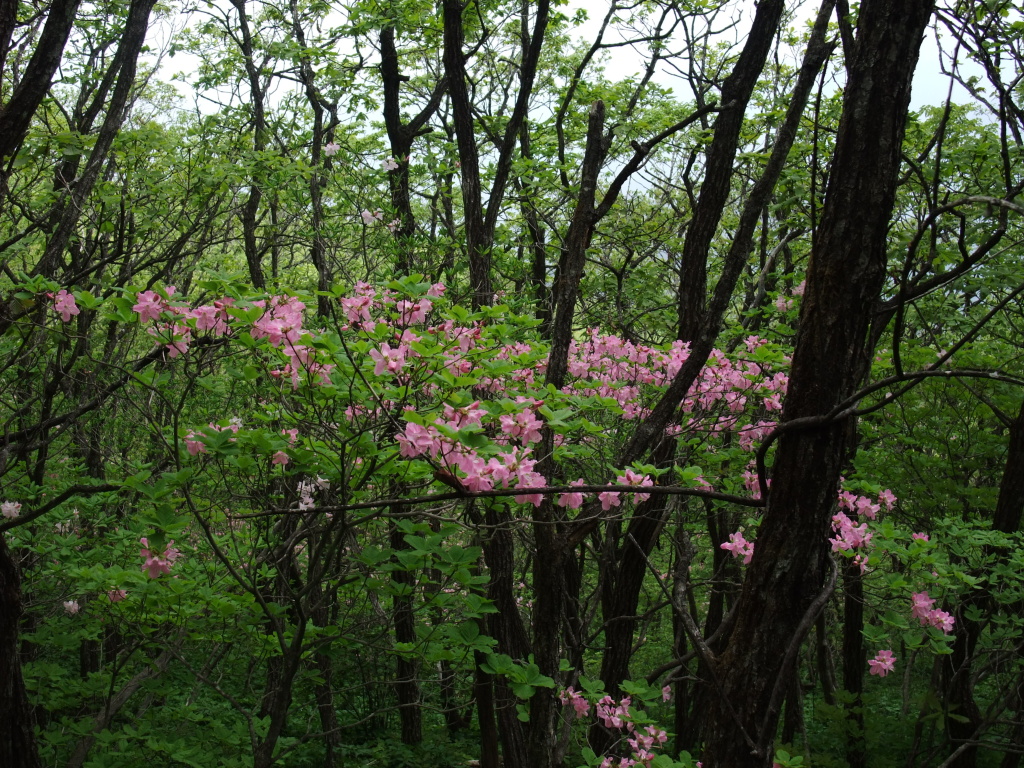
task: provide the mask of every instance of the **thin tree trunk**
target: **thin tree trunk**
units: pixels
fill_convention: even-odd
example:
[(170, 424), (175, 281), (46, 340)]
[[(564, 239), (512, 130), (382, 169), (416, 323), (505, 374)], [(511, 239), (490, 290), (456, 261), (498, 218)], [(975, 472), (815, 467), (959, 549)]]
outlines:
[(848, 697), (846, 705), (848, 722), (846, 752), (846, 758), (850, 768), (866, 768), (866, 748), (863, 706), (863, 680), (866, 661), (862, 632), (863, 628), (864, 597), (863, 582), (858, 566), (851, 561), (846, 564), (844, 571), (843, 655), (843, 684)]
[[(973, 657), (981, 632), (981, 626), (969, 617), (973, 609), (984, 609), (992, 604), (988, 592), (975, 591), (957, 606), (953, 650), (947, 660), (945, 670), (946, 683), (944, 694), (946, 705), (953, 717), (946, 717), (947, 730), (952, 750), (958, 750), (964, 742), (978, 739), (983, 717), (974, 696), (973, 672)], [(1018, 530), (1024, 506), (1024, 401), (1010, 425), (1008, 447), (993, 520), (993, 530), (1012, 535)], [(976, 768), (979, 749), (971, 744), (958, 754), (949, 764), (951, 768)]]
[[(422, 712), (419, 699), (420, 695), (417, 679), (417, 665), (415, 661), (400, 654), (396, 658), (396, 692), (398, 701), (402, 744), (415, 745), (422, 743)], [(415, 575), (408, 570), (397, 569), (392, 572), (392, 577), (396, 584), (403, 585), (407, 590), (402, 594), (395, 594), (393, 598), (393, 618), (396, 642), (404, 644), (416, 644), (416, 638), (412, 594), (416, 581)], [(392, 524), (390, 532), (391, 550), (396, 553), (410, 548), (399, 528)], [(406, 510), (399, 508), (394, 510), (396, 515), (403, 515)]]

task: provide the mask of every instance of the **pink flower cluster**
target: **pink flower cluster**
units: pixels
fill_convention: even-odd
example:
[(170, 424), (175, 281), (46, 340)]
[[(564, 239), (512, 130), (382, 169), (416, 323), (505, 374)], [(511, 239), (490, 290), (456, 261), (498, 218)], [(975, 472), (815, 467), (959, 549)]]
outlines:
[(273, 346), (281, 348), (288, 361), (282, 369), (271, 371), (271, 375), (280, 378), (291, 378), (293, 390), (298, 388), (301, 376), (305, 374), (318, 384), (329, 384), (334, 364), (321, 362), (316, 359), (316, 350), (308, 344), (300, 343), (305, 337), (312, 341), (315, 335), (302, 327), (304, 304), (295, 297), (275, 296), (267, 300), (254, 302), (255, 306), (265, 309), (264, 313), (253, 325), (252, 336), (257, 339), (266, 338)]
[(868, 661), (871, 675), (877, 675), (881, 677), (885, 677), (890, 672), (894, 671), (895, 659), (893, 652), (890, 650), (883, 650), (878, 652), (875, 658)]
[(743, 564), (747, 565), (751, 562), (754, 551), (754, 543), (747, 541), (741, 528), (738, 532), (730, 534), (730, 541), (720, 545), (721, 549), (732, 552), (733, 557), (743, 557)]
[[(644, 418), (649, 412), (641, 391), (641, 385), (667, 386), (688, 358), (690, 346), (677, 340), (667, 352), (626, 341), (612, 335), (602, 335), (592, 328), (589, 337), (582, 343), (573, 342), (570, 351), (569, 373), (579, 380), (571, 387), (574, 391), (616, 399), (623, 411), (623, 419)], [(761, 366), (749, 361), (733, 361), (715, 349), (696, 383), (681, 405), (682, 411), (706, 415), (722, 405), (721, 412), (709, 425), (691, 419), (688, 428), (715, 431), (740, 431), (739, 442), (747, 451), (774, 426), (774, 422), (759, 422), (754, 426), (741, 423), (741, 416), (751, 395), (759, 395), (761, 405), (768, 411), (779, 410), (789, 380), (784, 373), (767, 376)], [(747, 341), (748, 350), (752, 350), (766, 342), (751, 336)]]
[(935, 598), (930, 598), (926, 591), (918, 593), (912, 593), (912, 618), (919, 618), (921, 626), (932, 626), (940, 629), (947, 634), (952, 632), (955, 622), (955, 618), (947, 612), (942, 610), (933, 608)]
[(590, 704), (580, 692), (575, 691), (573, 687), (569, 687), (559, 692), (558, 697), (563, 705), (571, 704), (575, 713), (576, 718), (580, 718), (586, 716), (590, 709)]
[(605, 696), (597, 704), (595, 710), (596, 717), (606, 728), (626, 731), (626, 742), (632, 752), (630, 757), (615, 758), (608, 756), (600, 763), (600, 768), (631, 768), (638, 765), (649, 766), (657, 755), (653, 752), (667, 741), (667, 732), (653, 725), (638, 729), (633, 721), (634, 716), (630, 709), (632, 702), (630, 697), (625, 697), (617, 703), (609, 696)]
[[(557, 505), (561, 507), (566, 507), (572, 509), (579, 509), (582, 505), (584, 498), (584, 494), (580, 492), (572, 492), (558, 496)], [(578, 486), (585, 485), (584, 479), (578, 479), (569, 483), (570, 486)]]
[(145, 561), (142, 568), (148, 574), (149, 578), (156, 578), (163, 574), (169, 574), (174, 563), (181, 555), (180, 551), (172, 546), (173, 540), (169, 541), (163, 553), (150, 550), (147, 538), (143, 537), (139, 539), (143, 547), (140, 551), (140, 555)]
[(60, 316), (64, 323), (70, 322), (72, 316), (78, 315), (80, 312), (73, 295), (62, 289), (54, 296), (52, 296), (54, 303), (54, 309)]
[[(444, 406), (443, 415), (435, 419), (433, 424), (422, 425), (414, 422), (407, 423), (405, 430), (395, 436), (400, 448), (400, 455), (412, 458), (425, 455), (442, 466), (455, 477), (467, 491), (474, 492), (491, 490), (496, 487), (528, 488), (546, 486), (546, 479), (534, 470), (537, 460), (530, 458), (531, 450), (525, 444), (539, 439), (540, 433), (530, 420), (499, 420), (499, 425), (507, 440), (520, 440), (524, 446), (516, 446), (510, 451), (486, 459), (470, 448), (445, 435), (442, 431), (481, 427), (487, 412), (479, 407), (479, 400), (466, 406), (456, 407), (448, 404)], [(541, 494), (525, 494), (514, 497), (518, 503), (532, 503), (538, 507), (542, 500)], [(524, 430), (521, 424), (529, 424), (530, 428)]]
[(867, 557), (864, 552), (870, 545), (873, 534), (869, 531), (867, 521), (857, 525), (843, 510), (855, 513), (869, 520), (875, 520), (883, 504), (890, 511), (897, 500), (891, 490), (887, 489), (879, 493), (877, 502), (866, 496), (858, 495), (846, 490), (841, 491), (839, 495), (839, 504), (840, 510), (832, 519), (832, 529), (837, 535), (830, 539), (833, 552), (840, 551), (850, 552), (856, 549), (863, 550), (854, 556), (854, 563), (858, 565), (862, 574), (866, 571)]
[(5, 501), (0, 506), (0, 513), (4, 517), (10, 519), (14, 519), (19, 516), (22, 507), (21, 503), (17, 502)]
[[(649, 487), (653, 485), (652, 479), (647, 475), (642, 475), (627, 468), (624, 474), (615, 478), (618, 485), (630, 485), (640, 487)], [(618, 507), (621, 502), (619, 492), (609, 492), (601, 492), (598, 497), (602, 504), (602, 510), (607, 511), (612, 507)], [(639, 503), (649, 498), (651, 494), (637, 493), (633, 495), (634, 503)]]
[[(133, 310), (138, 314), (140, 322), (154, 322), (147, 331), (166, 346), (169, 358), (174, 358), (188, 351), (194, 331), (203, 331), (219, 336), (229, 333), (230, 310), (234, 305), (233, 299), (225, 298), (194, 308), (171, 301), (176, 289), (169, 285), (165, 290), (166, 298), (153, 290), (139, 292)], [(316, 361), (315, 349), (301, 341), (305, 335), (313, 336), (302, 327), (302, 315), (305, 305), (293, 296), (275, 296), (268, 299), (253, 302), (253, 306), (264, 309), (264, 313), (253, 323), (249, 333), (255, 339), (266, 338), (273, 346), (281, 348), (289, 362), (281, 369), (271, 372), (273, 376), (290, 378), (294, 389), (298, 387), (300, 376), (305, 373), (314, 378), (315, 383), (327, 384), (333, 365)]]
[(330, 482), (326, 479), (322, 477), (317, 477), (314, 481), (306, 480), (300, 481), (297, 487), (297, 491), (300, 498), (297, 508), (301, 511), (306, 511), (314, 508), (315, 504), (313, 496), (319, 490), (326, 490), (330, 488)]
[[(202, 435), (193, 431), (189, 431), (185, 438), (186, 449), (190, 455), (195, 456), (201, 453), (207, 453), (207, 446), (199, 439)], [(234, 416), (227, 425), (223, 427), (214, 422), (208, 424), (209, 429), (216, 432), (230, 431), (236, 435), (241, 427), (241, 420)]]

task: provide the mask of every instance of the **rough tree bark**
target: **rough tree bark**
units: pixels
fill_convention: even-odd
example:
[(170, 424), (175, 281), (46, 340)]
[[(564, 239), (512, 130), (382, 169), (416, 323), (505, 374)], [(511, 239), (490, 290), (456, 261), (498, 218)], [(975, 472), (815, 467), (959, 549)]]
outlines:
[[(54, 74), (60, 62), (64, 48), (71, 31), (80, 0), (56, 0), (51, 5), (47, 19), (35, 51), (9, 101), (0, 108), (0, 162), (15, 154), (23, 141), (36, 110), (48, 91)], [(8, 0), (0, 4), (0, 64), (1, 72), (16, 21), (16, 3)]]
[[(601, 679), (611, 695), (618, 695), (620, 685), (628, 676), (640, 592), (647, 568), (647, 559), (658, 541), (667, 516), (667, 498), (654, 496), (638, 506), (628, 525), (626, 534), (613, 562), (608, 563), (603, 606), (606, 627)], [(827, 40), (828, 21), (834, 6), (833, 0), (823, 0), (785, 118), (778, 131), (769, 163), (746, 201), (730, 252), (729, 260), (746, 263), (757, 222), (773, 191), (795, 138), (806, 103), (816, 77), (833, 47)], [(728, 107), (715, 123), (716, 152), (733, 162), (739, 139), (738, 126), (734, 121), (725, 119), (727, 113), (737, 110), (742, 114), (745, 102)], [(655, 448), (651, 461), (658, 467), (670, 466), (675, 459), (675, 443), (661, 443)], [(769, 50), (759, 38), (749, 43), (762, 58), (749, 58), (743, 65), (759, 73)], [(697, 211), (706, 209), (705, 200), (717, 201), (721, 193), (716, 183), (706, 182), (702, 188)], [(598, 725), (592, 730), (591, 741), (603, 745)], [(684, 254), (690, 253), (690, 261), (706, 261), (684, 247)], [(694, 238), (699, 241), (702, 235), (692, 230), (687, 242)], [(717, 224), (718, 216), (709, 221), (713, 233)], [(721, 560), (725, 553), (716, 548), (716, 559)], [(697, 336), (686, 336), (682, 340), (693, 341)], [(717, 624), (709, 611), (709, 622)]]
[(708, 707), (704, 765), (737, 768), (769, 766), (785, 680), (799, 645), (823, 604), (822, 595), (828, 559), (826, 541), (850, 418), (829, 418), (830, 411), (854, 389), (871, 313), (883, 283), (887, 258), (886, 239), (896, 188), (911, 84), (924, 29), (933, 9), (933, 0), (866, 0), (861, 4), (858, 37), (855, 45), (820, 228), (812, 250), (795, 352), (765, 515), (758, 534), (757, 546), (736, 610), (737, 619), (726, 649), (715, 662), (717, 693)]
[(0, 534), (0, 722), (3, 726), (0, 730), (0, 764), (6, 768), (40, 768), (41, 764), (34, 738), (34, 725), (33, 710), (28, 701), (22, 676), (18, 645), (18, 630), (22, 612), (19, 568), (10, 551), (2, 534)]

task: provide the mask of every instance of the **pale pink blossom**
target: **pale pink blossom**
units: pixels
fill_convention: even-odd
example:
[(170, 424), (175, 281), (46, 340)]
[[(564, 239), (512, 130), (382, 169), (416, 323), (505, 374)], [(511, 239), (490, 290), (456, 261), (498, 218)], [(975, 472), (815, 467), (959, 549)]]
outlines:
[[(580, 492), (572, 492), (560, 495), (556, 505), (573, 509), (578, 509), (582, 506), (584, 495)], [(585, 484), (583, 479), (578, 479), (569, 483), (572, 486), (577, 486)]]
[(920, 619), (921, 626), (929, 623), (929, 617), (933, 607), (935, 600), (928, 595), (926, 591), (919, 593), (912, 593), (912, 617)]
[(70, 322), (72, 316), (80, 313), (73, 295), (62, 289), (53, 297), (54, 301), (54, 309), (60, 316), (63, 322)]
[(881, 677), (885, 677), (890, 672), (894, 671), (895, 659), (893, 652), (890, 650), (883, 650), (878, 652), (875, 658), (868, 661), (871, 675), (877, 675)]
[(137, 294), (137, 302), (133, 307), (133, 311), (139, 314), (139, 318), (141, 322), (160, 319), (161, 313), (167, 306), (166, 302), (159, 295), (152, 291), (145, 291)]
[(140, 551), (140, 555), (144, 560), (143, 569), (150, 578), (156, 578), (163, 574), (168, 574), (175, 561), (180, 557), (180, 551), (173, 547), (174, 540), (169, 540), (164, 552), (160, 553), (150, 550), (147, 537), (142, 537), (139, 542), (144, 546)]
[(720, 545), (720, 548), (732, 552), (733, 557), (743, 557), (743, 564), (746, 565), (751, 562), (754, 551), (754, 543), (748, 542), (745, 538), (742, 530), (730, 534), (729, 541)]

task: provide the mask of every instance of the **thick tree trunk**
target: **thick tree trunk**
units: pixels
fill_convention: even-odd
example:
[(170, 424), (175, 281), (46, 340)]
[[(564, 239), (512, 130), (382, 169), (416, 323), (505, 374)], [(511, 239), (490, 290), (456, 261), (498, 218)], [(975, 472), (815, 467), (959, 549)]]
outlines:
[(779, 707), (796, 649), (823, 606), (829, 518), (834, 504), (850, 419), (833, 419), (829, 412), (853, 391), (871, 311), (885, 277), (887, 231), (893, 206), (912, 79), (923, 32), (933, 8), (932, 0), (866, 0), (861, 5), (857, 46), (852, 60), (820, 230), (812, 251), (779, 444), (772, 472), (772, 488), (737, 611), (737, 620), (725, 651), (717, 660), (717, 693), (708, 709), (704, 765), (759, 768), (771, 765)]
[[(53, 75), (60, 63), (64, 48), (72, 28), (80, 0), (57, 0), (51, 4), (48, 16), (37, 45), (24, 73), (9, 100), (0, 110), (0, 161), (4, 161), (17, 152), (28, 130), (31, 120), (50, 87)], [(0, 54), (0, 72), (3, 66), (11, 36), (15, 27), (18, 3), (5, 0), (0, 7)]]
[(402, 84), (411, 78), (400, 73), (398, 53), (395, 42), (395, 27), (387, 26), (381, 30), (380, 38), (381, 54), (380, 70), (384, 89), (383, 118), (391, 149), (392, 156), (398, 167), (390, 169), (388, 176), (391, 203), (398, 222), (393, 232), (398, 248), (396, 267), (398, 274), (406, 275), (419, 268), (414, 259), (414, 236), (416, 228), (411, 201), (409, 166), (408, 160), (415, 138), (432, 130), (425, 125), (439, 106), (447, 86), (447, 78), (442, 78), (436, 85), (428, 102), (416, 117), (406, 123), (402, 123), (400, 93)]
[(461, 170), (461, 190), (464, 210), (466, 247), (469, 264), (469, 274), (473, 309), (492, 304), (494, 291), (491, 275), (491, 243), (485, 232), (479, 164), (472, 111), (467, 83), (466, 58), (463, 50), (465, 41), (462, 17), (464, 5), (460, 0), (443, 0), (444, 38), (443, 64), (449, 87), (449, 94)]
[(4, 536), (0, 533), (0, 724), (0, 766), (7, 768), (40, 768), (41, 764), (34, 738), (34, 726), (33, 711), (28, 701), (23, 679), (18, 649), (18, 629), (22, 611), (19, 569), (8, 547)]

